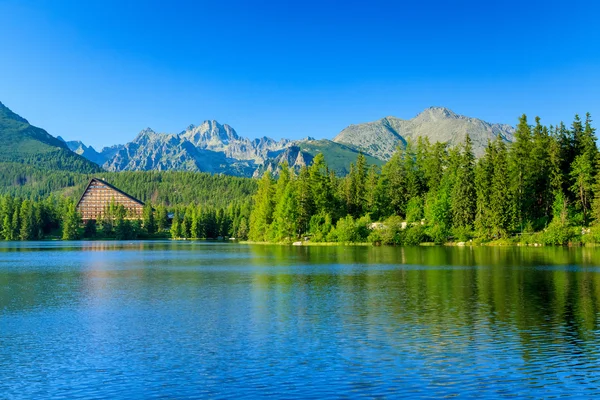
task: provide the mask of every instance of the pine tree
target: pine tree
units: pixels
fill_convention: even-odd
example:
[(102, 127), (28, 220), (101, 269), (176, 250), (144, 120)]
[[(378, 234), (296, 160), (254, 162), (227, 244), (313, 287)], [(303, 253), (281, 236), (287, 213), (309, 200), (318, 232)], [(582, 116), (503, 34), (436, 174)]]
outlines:
[(168, 224), (168, 214), (167, 209), (163, 205), (159, 205), (158, 207), (157, 205), (157, 214), (156, 223), (158, 232), (162, 232), (163, 231), (167, 228)]
[(493, 173), (491, 185), (489, 204), (489, 214), (491, 234), (492, 237), (504, 237), (508, 234), (511, 224), (510, 203), (511, 205), (510, 192), (508, 191), (509, 183), (507, 152), (506, 145), (502, 139), (498, 137), (495, 144), (495, 156), (493, 160)]
[(570, 189), (576, 197), (575, 203), (578, 209), (581, 210), (583, 219), (583, 224), (587, 225), (589, 217), (589, 210), (592, 197), (592, 193), (594, 182), (594, 170), (592, 160), (588, 152), (584, 152), (576, 157), (571, 167), (571, 176), (573, 184)]
[(395, 214), (400, 216), (405, 214), (405, 195), (404, 197), (405, 187), (404, 170), (402, 161), (403, 155), (403, 151), (399, 148), (392, 156), (390, 160), (383, 166), (378, 190), (381, 199), (385, 201), (385, 207), (381, 202), (383, 215)]
[(79, 226), (81, 219), (79, 215), (76, 210), (74, 203), (70, 203), (67, 207), (66, 212), (63, 217), (62, 230), (62, 240), (75, 240), (79, 238)]
[(491, 216), (492, 209), (491, 204), (491, 196), (494, 173), (495, 162), (497, 157), (497, 150), (495, 144), (489, 141), (483, 156), (477, 163), (475, 170), (475, 184), (477, 200), (476, 207), (475, 228), (479, 237), (488, 238), (492, 237)]
[(310, 185), (310, 176), (307, 167), (302, 167), (298, 176), (295, 187), (296, 191), (297, 205), (298, 209), (296, 214), (297, 216), (297, 226), (299, 233), (303, 233), (308, 232), (310, 220), (314, 212), (314, 206), (315, 208)]
[(534, 196), (532, 188), (532, 170), (530, 157), (532, 148), (532, 140), (531, 129), (527, 122), (527, 118), (524, 113), (519, 120), (515, 134), (515, 140), (511, 146), (509, 156), (510, 191), (511, 195), (512, 203), (511, 211), (516, 230), (522, 231), (527, 224), (531, 222), (531, 212), (533, 208), (533, 204)]
[(192, 216), (190, 230), (190, 235), (192, 239), (198, 239), (202, 237), (201, 228), (201, 210), (199, 206), (198, 207), (193, 209), (192, 212)]
[(175, 210), (170, 230), (171, 238), (176, 239), (181, 237), (180, 227), (179, 214), (177, 210)]
[(456, 173), (456, 180), (452, 192), (452, 203), (453, 227), (466, 230), (472, 229), (476, 210), (476, 197), (474, 177), (474, 156), (472, 148), (472, 143), (469, 135), (467, 135), (463, 146), (459, 168)]
[(575, 204), (578, 210), (582, 211), (583, 223), (586, 226), (589, 222), (589, 209), (591, 205), (595, 180), (597, 152), (595, 132), (591, 125), (591, 117), (589, 113), (586, 116), (585, 130), (582, 126), (579, 117), (576, 115), (573, 125), (573, 134), (576, 139), (575, 148), (577, 154), (571, 166), (570, 176), (572, 184), (570, 188), (575, 198)]
[(150, 236), (156, 232), (156, 225), (154, 217), (154, 211), (152, 206), (149, 202), (144, 205), (142, 213), (143, 217), (143, 227)]
[(21, 205), (19, 217), (21, 222), (20, 227), (20, 231), (19, 238), (24, 241), (33, 239), (33, 233), (34, 229), (33, 224), (32, 206), (30, 200), (24, 200)]
[(536, 124), (532, 132), (532, 149), (530, 157), (531, 162), (533, 205), (533, 209), (531, 213), (532, 219), (537, 222), (536, 227), (541, 228), (550, 220), (551, 208), (553, 200), (553, 195), (550, 189), (550, 183), (548, 169), (550, 166), (549, 156), (550, 140), (547, 129), (540, 124), (540, 117), (535, 117)]
[(274, 213), (271, 228), (273, 237), (271, 239), (277, 242), (283, 241), (290, 242), (294, 240), (298, 234), (298, 201), (295, 187), (297, 182), (288, 180), (282, 194), (277, 203)]
[[(378, 206), (377, 188), (379, 180), (378, 166), (374, 165), (370, 165), (365, 182), (365, 192), (364, 207), (364, 211), (370, 214), (374, 218), (376, 219), (380, 217)], [(321, 210), (321, 212), (326, 212), (330, 210)]]
[(273, 200), (274, 192), (274, 187), (271, 175), (267, 170), (263, 175), (258, 185), (258, 189), (253, 199), (254, 203), (254, 207), (250, 216), (250, 226), (249, 239), (253, 241), (263, 241), (267, 240), (268, 228), (272, 221), (272, 217), (274, 209), (274, 204)]
[(325, 161), (324, 155), (322, 153), (318, 153), (314, 158), (311, 165), (308, 170), (309, 174), (311, 191), (314, 204), (314, 213), (328, 212), (333, 206), (333, 198), (334, 196), (329, 175), (329, 170)]

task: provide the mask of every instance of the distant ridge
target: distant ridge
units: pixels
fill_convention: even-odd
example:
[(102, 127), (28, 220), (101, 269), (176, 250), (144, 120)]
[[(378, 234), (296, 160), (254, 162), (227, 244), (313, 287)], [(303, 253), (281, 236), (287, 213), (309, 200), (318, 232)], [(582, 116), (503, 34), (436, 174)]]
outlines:
[(457, 114), (445, 107), (429, 107), (412, 119), (405, 120), (391, 116), (373, 122), (351, 125), (340, 132), (332, 141), (355, 146), (365, 153), (383, 160), (388, 160), (392, 155), (398, 146), (404, 146), (407, 140), (416, 141), (418, 137), (427, 137), (432, 142), (443, 142), (453, 146), (463, 142), (467, 133), (473, 141), (474, 151), (478, 157), (483, 153), (488, 140), (493, 140), (498, 136), (510, 143), (514, 138), (514, 129), (511, 125), (489, 123), (476, 118), (472, 118)]

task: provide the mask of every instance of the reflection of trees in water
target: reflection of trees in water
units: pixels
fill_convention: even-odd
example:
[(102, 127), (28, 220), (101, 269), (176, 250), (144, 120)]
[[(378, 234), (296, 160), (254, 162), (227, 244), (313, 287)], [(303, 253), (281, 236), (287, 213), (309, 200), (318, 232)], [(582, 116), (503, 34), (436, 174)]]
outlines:
[(427, 327), (432, 335), (441, 334), (448, 330), (457, 329), (473, 333), (477, 327), (486, 326), (493, 332), (499, 326), (506, 326), (519, 336), (528, 353), (535, 352), (535, 347), (557, 341), (561, 343), (585, 346), (585, 340), (592, 338), (598, 327), (598, 300), (600, 296), (600, 275), (594, 260), (600, 260), (600, 250), (591, 248), (464, 247), (401, 248), (385, 247), (313, 247), (295, 248), (276, 246), (257, 246), (252, 248), (256, 264), (280, 266), (274, 269), (257, 269), (255, 280), (266, 286), (276, 286), (282, 291), (289, 291), (292, 286), (298, 291), (309, 292), (316, 302), (322, 301), (321, 296), (326, 296), (340, 316), (362, 317), (366, 318), (386, 316), (390, 324), (414, 324)]
[[(598, 343), (593, 341), (598, 326), (598, 300), (600, 296), (600, 276), (595, 260), (600, 261), (600, 248), (552, 248), (360, 247), (305, 247), (224, 245), (188, 242), (90, 242), (64, 246), (41, 244), (32, 249), (20, 246), (16, 249), (0, 248), (4, 258), (0, 266), (0, 310), (12, 311), (74, 304), (86, 296), (102, 297), (110, 301), (111, 296), (127, 296), (126, 300), (158, 303), (184, 299), (202, 308), (211, 303), (225, 315), (232, 307), (241, 307), (258, 322), (271, 323), (273, 318), (284, 321), (296, 320), (305, 326), (338, 325), (340, 330), (356, 329), (367, 338), (376, 330), (393, 341), (401, 329), (416, 329), (441, 343), (453, 334), (476, 338), (483, 330), (490, 338), (501, 341), (507, 335), (515, 335), (523, 346), (522, 357), (535, 360), (537, 347), (542, 345), (567, 346), (583, 350)], [(32, 256), (24, 257), (24, 251), (30, 251)]]

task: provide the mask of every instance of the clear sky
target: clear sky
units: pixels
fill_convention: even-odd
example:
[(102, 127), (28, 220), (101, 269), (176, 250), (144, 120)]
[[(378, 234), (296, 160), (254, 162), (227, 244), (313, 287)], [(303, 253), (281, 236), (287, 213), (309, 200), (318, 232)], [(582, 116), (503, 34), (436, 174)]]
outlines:
[(0, 101), (35, 125), (68, 139), (80, 139), (97, 147), (130, 141), (146, 126), (162, 132), (177, 132), (211, 118), (231, 125), (243, 136), (300, 137), (332, 138), (348, 124), (375, 120), (390, 115), (410, 119), (429, 105), (445, 106), (458, 113), (494, 122), (515, 124), (520, 114), (539, 115), (544, 123), (571, 122), (574, 114), (589, 112), (600, 122), (600, 1), (376, 1), (184, 1), (0, 0), (0, 31), (2, 54), (0, 61)]

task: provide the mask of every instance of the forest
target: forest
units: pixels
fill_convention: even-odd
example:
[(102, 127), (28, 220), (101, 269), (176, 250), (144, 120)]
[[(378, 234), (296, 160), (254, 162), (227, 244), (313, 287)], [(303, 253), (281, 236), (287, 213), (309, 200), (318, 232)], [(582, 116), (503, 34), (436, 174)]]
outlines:
[[(450, 148), (442, 143), (432, 143), (422, 138), (399, 149), (382, 167), (369, 164), (361, 154), (345, 177), (340, 177), (330, 170), (322, 154), (316, 156), (311, 165), (296, 171), (283, 164), (275, 171), (267, 172), (258, 180), (185, 172), (135, 172), (103, 173), (103, 177), (114, 185), (147, 202), (142, 221), (128, 220), (125, 210), (114, 204), (108, 205), (104, 219), (82, 225), (75, 209), (76, 193), (80, 193), (89, 175), (67, 172), (43, 173), (28, 165), (27, 184), (8, 186), (0, 200), (0, 233), (5, 240), (31, 240), (47, 238), (205, 238), (230, 237), (257, 242), (291, 243), (296, 241), (409, 245), (425, 243), (471, 243), (559, 245), (600, 242), (600, 161), (591, 117), (588, 113), (583, 121), (577, 115), (571, 125), (544, 126), (538, 117), (531, 126), (524, 114), (516, 128), (514, 143), (507, 143), (500, 137), (488, 144), (482, 157), (475, 159), (471, 138), (467, 135), (463, 145)], [(15, 182), (20, 172), (4, 172), (0, 180)], [(72, 188), (71, 195), (64, 188)]]

